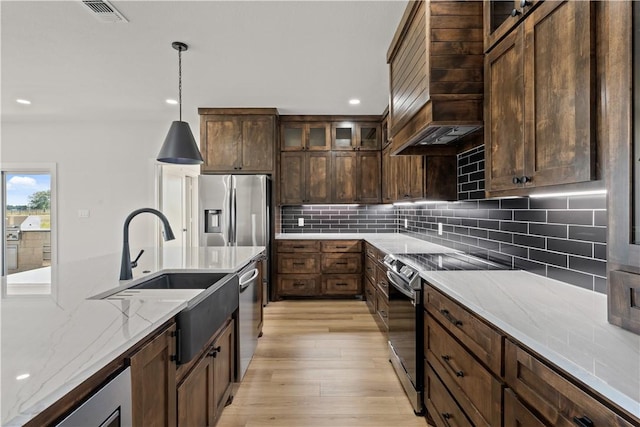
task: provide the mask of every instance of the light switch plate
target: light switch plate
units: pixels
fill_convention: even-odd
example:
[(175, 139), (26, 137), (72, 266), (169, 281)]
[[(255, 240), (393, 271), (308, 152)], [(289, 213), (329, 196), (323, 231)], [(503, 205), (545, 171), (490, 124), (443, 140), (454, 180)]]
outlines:
[(408, 228), (408, 219), (405, 218), (404, 221), (404, 228)]
[(443, 233), (443, 223), (438, 223), (438, 235), (442, 235)]
[(304, 225), (304, 218), (300, 217), (299, 219), (298, 217), (298, 225), (299, 227), (303, 227)]

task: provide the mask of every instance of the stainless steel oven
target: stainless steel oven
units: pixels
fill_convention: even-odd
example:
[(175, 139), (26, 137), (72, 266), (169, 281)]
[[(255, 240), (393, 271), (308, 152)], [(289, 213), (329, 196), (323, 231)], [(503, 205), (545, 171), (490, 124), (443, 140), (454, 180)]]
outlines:
[(418, 271), (391, 256), (386, 256), (384, 262), (387, 267), (387, 277), (389, 281), (389, 290), (388, 329), (390, 360), (411, 403), (416, 414), (423, 414), (424, 410), (422, 397), (424, 388), (423, 339), (423, 320), (422, 287)]

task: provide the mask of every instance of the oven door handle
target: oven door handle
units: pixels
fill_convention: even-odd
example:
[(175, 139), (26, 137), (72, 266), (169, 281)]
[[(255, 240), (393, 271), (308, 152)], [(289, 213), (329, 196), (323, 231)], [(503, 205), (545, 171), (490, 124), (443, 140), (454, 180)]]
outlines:
[(416, 305), (415, 298), (415, 293), (410, 292), (400, 285), (395, 281), (393, 276), (399, 276), (395, 273), (389, 270), (387, 270), (387, 277), (389, 281), (393, 287), (404, 295), (411, 299), (412, 305), (414, 306)]

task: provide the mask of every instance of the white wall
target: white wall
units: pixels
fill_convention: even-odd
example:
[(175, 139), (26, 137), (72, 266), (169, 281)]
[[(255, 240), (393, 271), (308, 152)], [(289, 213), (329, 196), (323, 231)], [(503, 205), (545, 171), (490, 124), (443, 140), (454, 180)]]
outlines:
[[(109, 123), (96, 121), (73, 123), (47, 123), (3, 122), (1, 130), (1, 163), (16, 163), (55, 162), (57, 166), (58, 222), (58, 261), (62, 263), (121, 251), (123, 221), (132, 210), (143, 207), (156, 207), (155, 159), (171, 122), (127, 122)], [(133, 219), (130, 229), (130, 238), (132, 257), (142, 246), (153, 246), (156, 242), (157, 222), (150, 214), (143, 214)], [(78, 209), (90, 209), (90, 218), (78, 218)]]

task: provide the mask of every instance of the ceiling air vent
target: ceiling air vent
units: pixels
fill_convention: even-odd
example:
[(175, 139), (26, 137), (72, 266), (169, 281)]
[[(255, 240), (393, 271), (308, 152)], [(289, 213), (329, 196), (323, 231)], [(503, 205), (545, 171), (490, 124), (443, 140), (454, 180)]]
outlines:
[(100, 22), (109, 23), (126, 23), (129, 21), (111, 4), (105, 0), (82, 0), (82, 3), (90, 10), (91, 14), (97, 18)]

